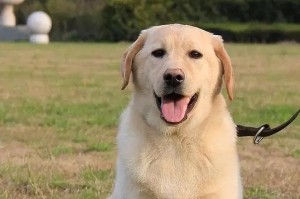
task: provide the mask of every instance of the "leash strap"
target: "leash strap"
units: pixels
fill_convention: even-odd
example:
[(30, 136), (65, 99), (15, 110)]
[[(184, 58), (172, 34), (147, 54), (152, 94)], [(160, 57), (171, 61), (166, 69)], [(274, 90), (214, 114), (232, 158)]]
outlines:
[(300, 108), (291, 118), (284, 123), (272, 129), (269, 125), (270, 124), (265, 124), (257, 128), (253, 127), (250, 127), (239, 125), (236, 126), (237, 132), (237, 136), (239, 137), (250, 136), (254, 136), (253, 141), (254, 144), (258, 144), (264, 137), (267, 137), (277, 133), (285, 128), (296, 119), (300, 112)]

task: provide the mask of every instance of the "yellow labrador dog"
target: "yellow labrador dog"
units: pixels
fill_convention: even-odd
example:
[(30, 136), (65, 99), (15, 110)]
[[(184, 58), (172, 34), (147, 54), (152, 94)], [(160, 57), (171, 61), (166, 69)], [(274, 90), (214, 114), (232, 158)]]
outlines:
[(236, 132), (235, 125), (228, 111), (224, 98), (221, 93), (222, 78), (223, 76), (229, 99), (233, 100), (233, 71), (230, 59), (224, 48), (222, 38), (198, 28), (186, 25), (173, 24), (152, 27), (141, 32), (140, 36), (128, 49), (124, 55), (121, 68), (124, 79), (123, 89), (127, 86), (131, 73), (134, 86), (132, 98), (128, 106), (122, 115), (117, 140), (118, 146), (117, 172), (114, 190), (109, 199), (242, 199), (242, 190), (236, 146)]

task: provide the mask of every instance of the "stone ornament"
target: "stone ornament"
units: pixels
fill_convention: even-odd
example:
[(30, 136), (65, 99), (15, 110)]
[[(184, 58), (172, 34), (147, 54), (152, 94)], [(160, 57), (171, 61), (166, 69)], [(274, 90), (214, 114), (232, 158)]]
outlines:
[(42, 11), (36, 11), (29, 15), (29, 16), (27, 19), (27, 25), (29, 28), (31, 32), (31, 34), (29, 38), (29, 41), (33, 43), (38, 43), (45, 44), (49, 43), (49, 38), (48, 34), (50, 31), (52, 26), (52, 22), (50, 17), (49, 16), (49, 15)]
[(14, 12), (14, 6), (19, 4), (25, 1), (23, 0), (0, 0), (0, 6), (1, 10), (0, 19), (0, 25), (13, 27), (16, 26), (16, 18)]

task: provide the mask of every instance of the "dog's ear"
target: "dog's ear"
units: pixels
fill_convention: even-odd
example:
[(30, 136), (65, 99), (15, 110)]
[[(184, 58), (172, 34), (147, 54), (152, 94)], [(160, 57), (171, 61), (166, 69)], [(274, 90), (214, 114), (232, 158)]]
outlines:
[(146, 34), (143, 30), (135, 42), (127, 49), (123, 55), (121, 66), (121, 72), (124, 80), (123, 81), (122, 90), (124, 90), (128, 84), (130, 77), (130, 76), (132, 69), (133, 60), (135, 56), (142, 48), (144, 44), (146, 39)]
[(216, 55), (220, 60), (222, 64), (224, 73), (224, 79), (228, 96), (230, 100), (233, 100), (233, 93), (234, 81), (234, 77), (233, 70), (230, 58), (224, 47), (223, 40), (221, 36), (217, 35), (213, 35), (212, 43)]

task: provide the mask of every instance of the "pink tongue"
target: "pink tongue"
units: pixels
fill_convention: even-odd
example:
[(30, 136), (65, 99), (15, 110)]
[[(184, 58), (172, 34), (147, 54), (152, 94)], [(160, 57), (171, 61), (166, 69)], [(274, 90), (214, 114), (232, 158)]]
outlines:
[(164, 117), (166, 121), (173, 123), (181, 122), (184, 119), (188, 104), (190, 100), (190, 98), (188, 97), (184, 97), (178, 100), (171, 99), (167, 99), (163, 97), (162, 98), (161, 108), (163, 116)]

